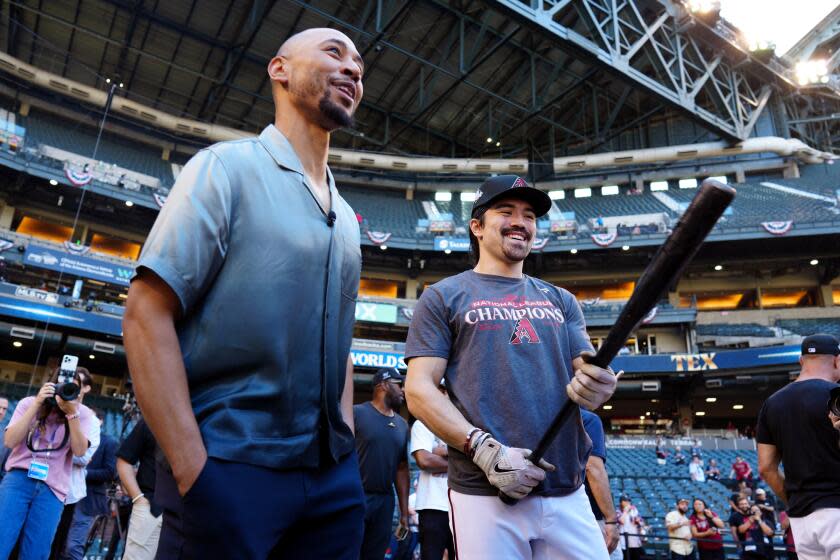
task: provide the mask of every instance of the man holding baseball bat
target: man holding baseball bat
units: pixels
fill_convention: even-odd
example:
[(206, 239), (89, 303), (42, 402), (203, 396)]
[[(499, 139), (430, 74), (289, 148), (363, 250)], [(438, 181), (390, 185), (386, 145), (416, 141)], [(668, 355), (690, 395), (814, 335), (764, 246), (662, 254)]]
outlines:
[[(593, 352), (579, 305), (570, 292), (523, 274), (523, 265), (536, 234), (536, 219), (548, 212), (552, 203), (545, 193), (528, 185), (522, 178), (510, 175), (488, 178), (476, 194), (470, 226), (472, 248), (478, 262), (474, 269), (444, 280), (425, 290), (416, 307), (406, 343), (408, 374), (405, 390), (410, 411), (449, 445), (450, 522), (459, 559), (518, 558), (608, 558), (606, 547), (582, 486), (585, 466), (591, 447), (576, 407), (537, 465), (528, 460), (532, 451), (521, 446), (534, 445), (568, 399), (586, 408), (596, 408), (610, 398), (617, 384), (612, 371), (584, 362), (584, 355)], [(517, 505), (504, 505), (497, 494), (521, 500)], [(449, 399), (436, 389), (444, 376), (449, 392)]]

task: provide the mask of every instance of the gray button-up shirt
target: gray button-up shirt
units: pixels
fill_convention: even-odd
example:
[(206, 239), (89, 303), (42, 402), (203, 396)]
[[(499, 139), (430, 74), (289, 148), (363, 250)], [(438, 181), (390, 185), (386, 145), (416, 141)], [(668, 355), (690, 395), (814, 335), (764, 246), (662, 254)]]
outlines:
[(271, 124), (256, 138), (219, 143), (196, 154), (183, 169), (148, 238), (137, 268), (149, 268), (169, 285), (181, 301), (182, 317), (176, 326), (186, 368), (192, 404), (209, 456), (280, 469), (314, 467), (339, 460), (354, 448), (353, 435), (341, 417), (340, 404), (352, 334), (361, 263), (358, 221), (351, 207), (338, 195), (331, 172), (327, 171), (335, 222), (331, 228), (304, 175), (301, 163), (287, 139)]

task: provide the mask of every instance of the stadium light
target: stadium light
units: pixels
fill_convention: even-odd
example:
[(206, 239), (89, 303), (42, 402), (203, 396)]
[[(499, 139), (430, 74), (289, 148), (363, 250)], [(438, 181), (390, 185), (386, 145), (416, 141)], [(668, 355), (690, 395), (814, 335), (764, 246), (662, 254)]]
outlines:
[(613, 406), (611, 405), (604, 405), (602, 408), (605, 410), (612, 410), (613, 408)]
[(627, 251), (631, 248), (627, 245), (623, 245), (621, 249), (623, 250), (621, 251)]
[(387, 250), (388, 246), (384, 244), (383, 244), (379, 246), (382, 251), (383, 251)]
[(723, 268), (723, 266), (721, 265), (716, 265), (714, 268), (715, 271), (721, 271)]
[(125, 204), (127, 207), (131, 207), (135, 204), (130, 200), (126, 200), (125, 203)]
[(641, 415), (643, 416), (639, 416), (640, 421), (641, 420), (645, 420), (645, 416)]
[(124, 88), (124, 83), (122, 82), (120, 82), (119, 85), (120, 88)]
[(14, 347), (18, 348), (22, 347), (22, 343), (19, 341), (15, 341), (12, 343)]
[(697, 178), (688, 178), (686, 179), (680, 179), (678, 184), (680, 189), (692, 189), (697, 187)]
[(815, 59), (813, 60), (801, 61), (797, 63), (794, 70), (797, 82), (802, 86), (811, 84), (828, 83), (829, 77), (828, 62), (824, 59)]
[(616, 185), (606, 185), (601, 188), (601, 192), (602, 196), (606, 196), (617, 195), (619, 194), (619, 187)]
[(668, 181), (654, 181), (650, 183), (650, 189), (652, 192), (663, 191), (668, 191)]
[(448, 191), (436, 191), (433, 199), (437, 202), (447, 202), (451, 201), (452, 197), (452, 193)]
[(49, 183), (53, 186), (57, 186), (58, 185), (58, 181), (54, 179), (50, 179)]
[(106, 78), (106, 84), (110, 84), (111, 83), (111, 79), (110, 78)]
[(549, 198), (552, 200), (561, 200), (565, 199), (565, 191), (563, 190), (554, 190), (548, 192)]
[(89, 358), (90, 360), (94, 360), (95, 359), (95, 355), (91, 354), (90, 353)]
[(708, 397), (704, 400), (708, 403), (713, 403), (717, 401), (717, 398), (715, 397)]
[(651, 399), (650, 402), (653, 403), (657, 403), (660, 401), (657, 399)]
[(720, 11), (720, 0), (688, 0), (688, 7), (690, 11), (696, 14), (708, 14), (715, 11)]
[(591, 197), (592, 193), (592, 189), (588, 187), (584, 187), (582, 188), (578, 188), (574, 189), (574, 198), (586, 198)]
[(448, 255), (449, 254), (451, 254), (451, 249), (446, 249), (445, 248), (444, 253)]
[(495, 144), (496, 147), (500, 147), (501, 146), (501, 142), (499, 141), (498, 140)]
[(696, 414), (694, 415), (699, 416), (705, 416), (706, 413), (703, 411), (698, 411), (694, 413)]
[(736, 404), (731, 407), (735, 410), (742, 410), (744, 407), (744, 405), (740, 404)]
[(493, 142), (493, 138), (488, 136), (486, 139), (487, 144), (488, 143), (492, 143)]
[(810, 261), (810, 265), (815, 266), (819, 264), (819, 260), (817, 259), (813, 259)]
[(574, 248), (573, 247), (570, 251), (571, 254), (576, 254), (578, 253), (578, 249)]
[(474, 202), (476, 197), (475, 196), (475, 192), (473, 191), (465, 191), (460, 193), (460, 200), (463, 202)]

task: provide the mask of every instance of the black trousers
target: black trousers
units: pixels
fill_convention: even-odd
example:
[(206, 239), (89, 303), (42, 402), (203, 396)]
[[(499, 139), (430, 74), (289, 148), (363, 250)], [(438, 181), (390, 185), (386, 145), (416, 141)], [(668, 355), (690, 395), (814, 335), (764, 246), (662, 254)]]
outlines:
[(437, 510), (425, 509), (419, 511), (419, 539), (421, 546), (420, 552), (421, 560), (441, 560), (444, 550), (448, 550), (448, 556), (449, 560), (455, 560), (455, 554), (452, 536), (449, 525), (448, 512)]
[(364, 535), (359, 558), (363, 560), (382, 560), (389, 545), (394, 513), (395, 501), (393, 493), (384, 494), (367, 493), (365, 500)]

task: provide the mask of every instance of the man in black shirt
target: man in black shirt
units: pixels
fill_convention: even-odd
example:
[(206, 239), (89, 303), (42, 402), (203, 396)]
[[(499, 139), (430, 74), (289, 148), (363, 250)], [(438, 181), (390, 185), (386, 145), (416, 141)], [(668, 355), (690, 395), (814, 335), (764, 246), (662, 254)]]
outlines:
[[(157, 444), (151, 431), (147, 426), (145, 421), (141, 419), (122, 444), (117, 453), (117, 471), (124, 489), (132, 503), (132, 510), (123, 558), (125, 560), (153, 560), (157, 550), (162, 521), (162, 510), (155, 502), (154, 497), (156, 473), (155, 469)], [(135, 474), (134, 466), (138, 462), (139, 466)]]
[(395, 368), (387, 368), (378, 371), (373, 377), (374, 395), (371, 401), (354, 406), (355, 437), (362, 481), (366, 497), (365, 530), (360, 556), (361, 560), (382, 560), (389, 543), (394, 509), (394, 485), (396, 485), (400, 511), (400, 530), (408, 527), (408, 507), (409, 475), (407, 458), (408, 436), (408, 426), (404, 419), (395, 412), (404, 400), (402, 385), (404, 378)]
[(756, 489), (754, 503), (762, 511), (762, 517), (767, 524), (772, 527), (775, 527), (776, 523), (775, 512), (775, 504), (772, 498), (766, 494), (765, 490), (761, 488)]
[(729, 519), (729, 523), (733, 530), (739, 543), (740, 552), (742, 560), (763, 560), (773, 558), (772, 541), (773, 529), (764, 522), (761, 515), (761, 510), (756, 506), (751, 506), (747, 498), (741, 497), (737, 504), (737, 510), (733, 511)]
[[(832, 335), (816, 334), (805, 338), (802, 343), (801, 372), (797, 380), (777, 392), (766, 401), (759, 414), (757, 429), (758, 454), (760, 474), (780, 499), (788, 504), (788, 512), (798, 555), (802, 560), (837, 558), (840, 553), (840, 436), (829, 418), (829, 396), (840, 380), (840, 342)], [(784, 463), (784, 474), (779, 469), (780, 463)]]

